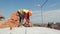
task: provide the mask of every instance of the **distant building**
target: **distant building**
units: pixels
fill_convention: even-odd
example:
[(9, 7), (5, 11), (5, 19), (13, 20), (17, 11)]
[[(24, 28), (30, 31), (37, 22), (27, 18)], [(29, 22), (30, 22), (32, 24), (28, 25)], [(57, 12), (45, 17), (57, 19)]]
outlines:
[(0, 21), (5, 19), (6, 18), (2, 15), (0, 15)]
[(32, 24), (35, 26), (40, 27), (40, 24)]

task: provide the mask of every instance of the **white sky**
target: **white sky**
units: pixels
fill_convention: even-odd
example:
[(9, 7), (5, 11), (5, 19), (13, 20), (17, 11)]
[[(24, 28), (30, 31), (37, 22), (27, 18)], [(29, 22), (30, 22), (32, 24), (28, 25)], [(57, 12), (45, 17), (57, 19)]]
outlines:
[[(60, 22), (60, 10), (53, 10), (49, 11), (45, 11), (45, 13), (43, 10), (43, 23), (52, 22)], [(39, 11), (35, 11), (33, 14), (32, 18), (31, 16), (31, 21), (34, 23), (41, 23), (41, 13)]]

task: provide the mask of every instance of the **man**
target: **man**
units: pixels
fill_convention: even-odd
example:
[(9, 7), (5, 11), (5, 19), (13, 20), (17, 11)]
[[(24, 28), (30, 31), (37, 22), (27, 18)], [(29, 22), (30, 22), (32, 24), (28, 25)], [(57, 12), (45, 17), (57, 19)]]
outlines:
[(32, 11), (31, 10), (21, 9), (23, 10), (19, 10), (18, 12), (20, 19), (21, 23), (25, 22), (24, 21), (24, 17), (26, 21), (26, 24), (28, 24), (30, 20), (29, 17), (32, 16)]

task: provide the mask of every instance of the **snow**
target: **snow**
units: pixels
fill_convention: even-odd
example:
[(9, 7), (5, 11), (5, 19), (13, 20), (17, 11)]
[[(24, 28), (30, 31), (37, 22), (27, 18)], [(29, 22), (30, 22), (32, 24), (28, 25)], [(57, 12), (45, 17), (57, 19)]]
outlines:
[(13, 30), (11, 30), (8, 28), (6, 28), (0, 29), (0, 34), (60, 34), (60, 30), (50, 29), (51, 28), (39, 27), (15, 27), (17, 28), (13, 28)]

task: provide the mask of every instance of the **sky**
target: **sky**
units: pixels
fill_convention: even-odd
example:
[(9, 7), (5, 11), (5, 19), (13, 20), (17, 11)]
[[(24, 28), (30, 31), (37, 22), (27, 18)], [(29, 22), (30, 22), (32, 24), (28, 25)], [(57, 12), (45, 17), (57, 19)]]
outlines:
[[(30, 19), (31, 19), (31, 22), (34, 23), (42, 23), (41, 14), (41, 5), (44, 4), (43, 8), (42, 9), (43, 15), (43, 19), (44, 23), (51, 22), (53, 21), (60, 22), (59, 20), (60, 20), (59, 18), (60, 16), (59, 17), (60, 13), (59, 15), (60, 7), (60, 0), (48, 0), (45, 5), (44, 2), (47, 0), (0, 0), (0, 14), (4, 15), (7, 20), (10, 18), (11, 14), (22, 8), (25, 9), (32, 10), (33, 14)], [(50, 16), (54, 16), (56, 18), (54, 18)], [(58, 17), (57, 17), (55, 16), (59, 16)], [(56, 13), (57, 15), (55, 15)], [(52, 13), (52, 14), (51, 15), (51, 13)], [(53, 18), (53, 19), (52, 20), (52, 18)]]

